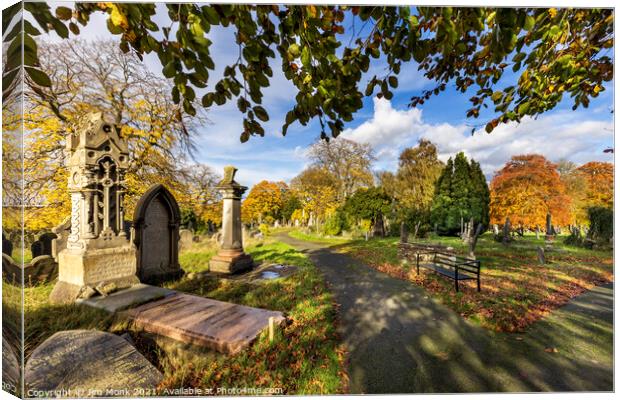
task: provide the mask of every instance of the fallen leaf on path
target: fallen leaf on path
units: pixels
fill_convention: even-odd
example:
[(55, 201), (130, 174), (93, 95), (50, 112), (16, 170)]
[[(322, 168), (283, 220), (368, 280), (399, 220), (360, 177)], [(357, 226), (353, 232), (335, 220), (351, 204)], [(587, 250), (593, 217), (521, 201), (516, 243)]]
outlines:
[(558, 352), (557, 348), (545, 348), (545, 350), (544, 351), (548, 353), (558, 353)]

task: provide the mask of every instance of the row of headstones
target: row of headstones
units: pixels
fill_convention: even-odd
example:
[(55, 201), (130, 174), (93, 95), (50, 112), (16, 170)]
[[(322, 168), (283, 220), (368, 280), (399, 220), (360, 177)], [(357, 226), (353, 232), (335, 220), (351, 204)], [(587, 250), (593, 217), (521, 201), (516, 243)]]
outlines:
[(23, 267), (15, 262), (12, 257), (13, 245), (3, 232), (2, 239), (2, 260), (3, 276), (7, 281), (17, 285), (21, 283), (23, 271), (23, 281), (25, 285), (29, 286), (53, 281), (58, 275), (58, 264), (51, 255), (52, 241), (57, 235), (50, 233), (45, 233), (40, 236), (38, 240), (33, 243), (31, 247), (33, 257), (31, 261), (23, 265)]
[[(195, 233), (189, 229), (180, 229), (179, 234), (179, 248), (186, 248), (190, 247), (193, 243), (197, 243), (202, 242), (205, 238), (208, 239), (214, 240), (216, 243), (221, 244), (221, 231), (215, 231), (211, 233), (204, 235), (199, 235)], [(263, 234), (257, 229), (251, 229), (244, 225), (242, 229), (243, 240), (244, 242), (249, 238), (254, 238), (259, 239), (263, 237)]]
[[(40, 235), (38, 239), (33, 242), (30, 247), (31, 249), (32, 258), (34, 258), (43, 255), (52, 255), (52, 241), (58, 237), (55, 233), (47, 232)], [(5, 244), (4, 234), (3, 237), (3, 253), (8, 255), (12, 257), (12, 251), (13, 247), (12, 243), (7, 239)]]
[[(178, 262), (179, 231), (180, 215), (179, 207), (171, 193), (162, 185), (156, 185), (147, 191), (138, 202), (134, 222), (125, 221), (123, 228), (130, 238), (132, 225), (135, 230), (133, 239), (138, 249), (138, 273), (141, 281), (151, 283), (181, 276), (183, 273)], [(68, 218), (59, 225), (53, 228), (52, 232), (44, 233), (31, 245), (33, 260), (24, 266), (24, 283), (47, 281), (56, 277), (58, 273), (58, 255), (60, 251), (66, 248), (72, 221)], [(3, 233), (3, 258), (4, 274), (5, 280), (18, 282), (21, 280), (20, 273), (21, 266), (12, 259), (13, 244)]]

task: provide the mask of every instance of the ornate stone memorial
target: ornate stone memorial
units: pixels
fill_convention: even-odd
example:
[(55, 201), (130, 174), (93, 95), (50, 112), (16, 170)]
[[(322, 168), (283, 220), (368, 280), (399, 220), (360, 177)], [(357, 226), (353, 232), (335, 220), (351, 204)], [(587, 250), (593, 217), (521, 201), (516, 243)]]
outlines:
[(75, 132), (68, 135), (66, 146), (69, 174), (68, 188), (71, 196), (71, 226), (66, 245), (58, 254), (59, 270), (59, 279), (50, 296), (50, 301), (58, 303), (71, 302), (78, 298), (83, 290), (104, 285), (120, 289), (139, 282), (136, 273), (136, 248), (123, 229), (123, 199), (125, 191), (124, 175), (129, 163), (128, 145), (119, 137), (120, 128), (106, 121), (101, 113), (88, 114)]
[(226, 273), (233, 273), (251, 268), (253, 265), (252, 257), (244, 253), (242, 235), (241, 210), (241, 197), (248, 188), (233, 181), (237, 170), (233, 165), (225, 167), (224, 179), (218, 184), (217, 188), (222, 195), (223, 201), (222, 230), (221, 247), (217, 255), (211, 259), (209, 264), (211, 272)]
[(163, 185), (159, 184), (150, 188), (138, 201), (134, 214), (133, 226), (135, 233), (134, 242), (138, 251), (138, 259), (137, 263), (138, 275), (141, 282), (150, 283), (157, 283), (181, 277), (184, 273), (179, 264), (178, 257), (180, 214), (179, 206), (170, 192)]

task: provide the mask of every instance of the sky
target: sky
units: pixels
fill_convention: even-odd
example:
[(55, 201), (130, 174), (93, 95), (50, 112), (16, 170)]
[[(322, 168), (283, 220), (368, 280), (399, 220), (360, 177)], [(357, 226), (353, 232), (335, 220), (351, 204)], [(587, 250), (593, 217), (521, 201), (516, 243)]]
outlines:
[[(408, 147), (415, 146), (421, 138), (429, 139), (438, 147), (440, 158), (444, 161), (461, 150), (479, 162), (488, 180), (514, 155), (532, 153), (542, 154), (553, 162), (565, 159), (581, 164), (592, 160), (613, 162), (613, 154), (602, 152), (613, 145), (614, 136), (613, 113), (613, 81), (605, 86), (606, 90), (592, 100), (589, 108), (572, 111), (572, 100), (566, 96), (559, 106), (535, 119), (527, 118), (520, 122), (500, 125), (489, 135), (484, 130), (485, 119), (469, 119), (464, 116), (470, 107), (469, 95), (457, 92), (452, 85), (444, 92), (414, 110), (408, 107), (409, 99), (434, 85), (418, 71), (415, 61), (403, 66), (399, 78), (400, 85), (391, 101), (369, 97), (364, 99), (364, 106), (345, 127), (341, 137), (361, 143), (369, 143), (374, 149), (377, 159), (373, 166), (373, 170), (396, 170), (399, 152)], [(264, 124), (266, 137), (253, 136), (246, 144), (239, 141), (243, 119), (236, 106), (236, 100), (221, 106), (214, 106), (207, 111), (208, 123), (198, 129), (195, 138), (196, 147), (195, 162), (205, 163), (220, 173), (225, 165), (235, 165), (239, 170), (236, 177), (239, 182), (250, 187), (264, 179), (272, 181), (289, 181), (311, 163), (306, 155), (309, 146), (320, 139), (320, 127), (317, 120), (304, 127), (298, 123), (290, 125), (286, 138), (280, 134), (286, 113), (294, 106), (295, 87), (283, 77), (278, 57), (271, 63), (274, 74), (270, 87), (265, 89), (263, 103), (270, 115), (270, 121)], [(208, 34), (212, 42), (211, 53), (217, 70), (209, 75), (214, 83), (221, 76), (224, 66), (236, 59), (239, 53), (231, 29), (215, 28)], [(87, 27), (81, 29), (80, 37), (84, 39), (107, 39), (116, 37), (107, 32), (103, 13), (96, 13)], [(160, 75), (161, 67), (156, 55), (147, 55), (145, 62), (153, 72)], [(365, 88), (367, 80), (384, 68), (381, 58), (363, 78), (361, 87)], [(156, 21), (168, 21), (165, 8), (161, 7), (162, 13), (158, 13)], [(482, 125), (472, 134), (472, 125)], [(61, 2), (49, 4), (54, 8)]]

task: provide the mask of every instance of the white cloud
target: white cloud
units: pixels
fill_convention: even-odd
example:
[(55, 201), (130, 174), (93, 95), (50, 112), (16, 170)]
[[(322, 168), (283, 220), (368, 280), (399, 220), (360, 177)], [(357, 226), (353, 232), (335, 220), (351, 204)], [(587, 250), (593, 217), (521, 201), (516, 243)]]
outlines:
[(428, 139), (437, 145), (442, 161), (458, 152), (462, 151), (479, 162), (488, 178), (514, 155), (532, 153), (542, 154), (554, 162), (563, 158), (579, 163), (584, 163), (592, 160), (613, 161), (613, 156), (602, 152), (605, 148), (613, 146), (613, 120), (605, 121), (588, 118), (589, 114), (583, 111), (577, 112), (559, 111), (536, 118), (524, 118), (520, 124), (514, 123), (499, 126), (489, 135), (482, 129), (476, 130), (472, 136), (470, 128), (463, 124), (453, 125), (448, 123), (432, 124), (424, 122), (422, 110), (416, 109), (398, 110), (387, 100), (374, 98), (374, 116), (354, 129), (346, 129), (341, 136), (352, 140), (371, 144), (377, 153), (378, 159), (377, 167), (381, 169), (396, 169), (398, 155), (404, 148), (415, 145), (421, 137)]
[(341, 135), (342, 137), (362, 143), (369, 143), (375, 150), (379, 159), (397, 158), (399, 151), (399, 147), (404, 147), (411, 142), (415, 142), (416, 138), (422, 133), (421, 128), (424, 125), (422, 121), (422, 113), (419, 109), (399, 110), (394, 109), (389, 101), (384, 99), (379, 99), (374, 97), (374, 114), (372, 118), (353, 129), (349, 128), (344, 130)]

